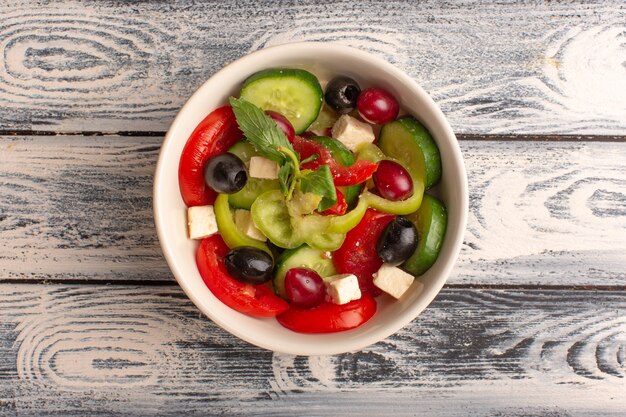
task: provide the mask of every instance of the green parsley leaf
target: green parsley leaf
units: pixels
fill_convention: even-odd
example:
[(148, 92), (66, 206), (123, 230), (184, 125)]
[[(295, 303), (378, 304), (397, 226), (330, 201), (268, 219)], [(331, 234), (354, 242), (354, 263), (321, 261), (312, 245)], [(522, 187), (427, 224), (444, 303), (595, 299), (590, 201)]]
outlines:
[(319, 204), (318, 210), (323, 211), (331, 207), (337, 203), (337, 198), (336, 191), (330, 169), (327, 165), (322, 165), (315, 171), (309, 172), (303, 175), (300, 180), (300, 188), (303, 193), (313, 193), (322, 196), (322, 199)]
[(240, 128), (249, 142), (253, 144), (256, 149), (262, 156), (275, 161), (281, 164), (285, 161), (285, 155), (276, 148), (283, 147), (293, 151), (293, 147), (283, 132), (272, 119), (259, 108), (253, 104), (243, 99), (237, 99), (232, 96), (229, 100), (235, 114), (237, 122)]

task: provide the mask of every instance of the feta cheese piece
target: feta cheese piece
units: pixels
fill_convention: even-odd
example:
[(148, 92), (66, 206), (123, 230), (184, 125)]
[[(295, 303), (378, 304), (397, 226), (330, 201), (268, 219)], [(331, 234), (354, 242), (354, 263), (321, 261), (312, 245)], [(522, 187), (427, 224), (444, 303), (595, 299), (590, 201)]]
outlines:
[(218, 231), (216, 219), (213, 206), (209, 205), (204, 206), (188, 207), (188, 223), (189, 237), (192, 239), (201, 239), (210, 236)]
[(405, 293), (414, 281), (414, 276), (406, 272), (395, 266), (385, 263), (384, 263), (378, 271), (373, 275), (374, 277), (373, 284), (383, 291), (398, 299)]
[(274, 179), (278, 178), (278, 172), (279, 168), (277, 163), (269, 159), (263, 157), (257, 156), (252, 156), (250, 160), (249, 167), (249, 173), (250, 177), (259, 178), (270, 179)]
[(262, 241), (266, 241), (268, 239), (263, 234), (256, 226), (253, 221), (250, 211), (243, 209), (236, 209), (234, 215), (234, 219), (236, 227), (248, 236), (254, 239)]
[(352, 151), (355, 151), (357, 146), (362, 143), (372, 143), (376, 139), (371, 125), (360, 121), (348, 115), (342, 115), (335, 123), (332, 129), (333, 137), (343, 143), (346, 147)]
[(325, 278), (328, 295), (331, 297), (333, 303), (338, 304), (345, 304), (351, 301), (356, 300), (361, 298), (361, 292), (359, 286), (357, 277), (352, 274), (340, 274)]

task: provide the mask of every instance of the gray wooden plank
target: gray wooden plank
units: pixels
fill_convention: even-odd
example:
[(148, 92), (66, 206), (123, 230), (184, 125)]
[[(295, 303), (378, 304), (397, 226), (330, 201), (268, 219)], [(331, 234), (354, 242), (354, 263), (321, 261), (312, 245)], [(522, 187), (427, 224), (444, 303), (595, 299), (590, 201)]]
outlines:
[(414, 415), (473, 416), (495, 415), (518, 416), (621, 415), (626, 405), (626, 299), (623, 292), (557, 291), (444, 290), (419, 318), (392, 337), (359, 352), (330, 356), (299, 357), (268, 352), (234, 338), (200, 315), (178, 287), (133, 287), (129, 286), (0, 284), (0, 415), (161, 415), (206, 414), (291, 416), (296, 415), (334, 416), (339, 415)]
[(229, 62), (259, 48), (295, 41), (334, 41), (371, 51), (404, 69), (430, 92), (446, 113), (456, 131), (480, 133), (531, 133), (624, 134), (626, 75), (622, 68), (626, 52), (622, 39), (625, 14), (622, 1), (524, 2), (455, 1), (447, 2), (425, 1), (324, 1), (320, 2), (284, 1), (193, 2), (188, 0), (129, 3), (24, 0), (1, 3), (0, 13), (0, 129), (37, 129), (57, 131), (165, 131), (180, 106), (205, 79)]
[[(495, 141), (460, 141), (467, 167), (470, 187), (470, 217), (461, 256), (449, 282), (454, 284), (515, 285), (591, 285), (626, 286), (626, 261), (623, 255), (626, 244), (626, 175), (623, 162), (626, 158), (626, 143), (583, 143), (503, 142)], [(4, 245), (0, 258), (0, 279), (57, 280), (170, 280), (171, 275), (161, 255), (154, 228), (151, 204), (152, 176), (162, 137), (123, 137), (41, 136), (37, 137), (0, 137), (0, 238)]]

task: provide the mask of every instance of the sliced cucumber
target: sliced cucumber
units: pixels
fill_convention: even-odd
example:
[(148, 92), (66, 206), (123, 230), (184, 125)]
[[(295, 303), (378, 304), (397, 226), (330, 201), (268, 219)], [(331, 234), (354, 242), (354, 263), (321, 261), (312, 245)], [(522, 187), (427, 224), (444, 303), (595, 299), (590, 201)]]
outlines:
[(323, 91), (317, 78), (309, 72), (301, 69), (268, 69), (255, 73), (244, 82), (240, 96), (264, 110), (272, 110), (283, 114), (293, 125), (296, 135), (304, 132), (317, 118), (323, 102)]
[(413, 176), (424, 179), (425, 189), (430, 188), (440, 180), (442, 170), (440, 154), (437, 145), (428, 131), (421, 123), (411, 116), (406, 116), (386, 124), (382, 127), (379, 140), (379, 147), (385, 154), (400, 161), (409, 171)]
[(418, 235), (418, 246), (415, 252), (402, 264), (402, 268), (408, 272), (416, 276), (422, 275), (425, 272), (434, 264), (438, 256), (444, 240), (447, 224), (447, 213), (444, 204), (435, 198), (427, 194), (424, 194), (421, 205), (417, 212), (406, 216), (416, 227)]
[[(250, 210), (252, 204), (258, 196), (267, 191), (280, 189), (279, 181), (274, 179), (265, 179), (248, 177), (246, 184), (240, 191), (229, 195), (228, 199), (230, 206), (237, 208)], [(228, 152), (232, 153), (239, 157), (244, 163), (248, 164), (252, 156), (257, 156), (259, 155), (252, 144), (245, 140), (241, 140), (231, 147)]]
[(315, 270), (323, 278), (337, 274), (332, 261), (333, 260), (326, 256), (325, 252), (314, 249), (306, 245), (297, 248), (285, 251), (277, 261), (273, 281), (274, 290), (279, 296), (286, 298), (284, 283), (285, 277), (288, 270), (297, 267), (305, 267)]

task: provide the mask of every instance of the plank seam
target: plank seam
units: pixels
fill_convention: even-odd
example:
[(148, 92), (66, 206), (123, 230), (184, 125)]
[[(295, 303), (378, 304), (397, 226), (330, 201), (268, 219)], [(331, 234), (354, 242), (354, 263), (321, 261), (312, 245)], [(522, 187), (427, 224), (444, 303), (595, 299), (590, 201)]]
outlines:
[[(494, 141), (549, 142), (626, 142), (626, 136), (622, 135), (565, 135), (551, 134), (482, 134), (460, 133), (456, 135), (459, 141)], [(0, 130), (0, 136), (111, 136), (134, 137), (163, 137), (167, 133), (164, 131), (86, 131), (60, 132), (40, 130)]]
[[(497, 290), (555, 290), (578, 291), (603, 291), (607, 292), (626, 291), (626, 285), (530, 285), (526, 284), (522, 285), (492, 284), (446, 284), (443, 289)], [(177, 282), (173, 280), (112, 280), (76, 280), (52, 279), (40, 280), (18, 279), (0, 279), (0, 284), (18, 284), (51, 285), (61, 284), (72, 285), (101, 285), (134, 286), (159, 287), (178, 286)]]

